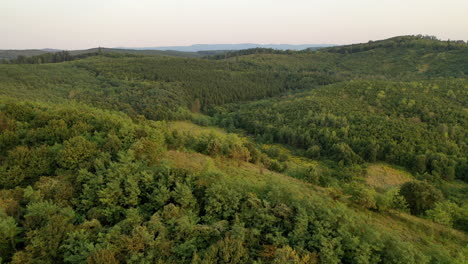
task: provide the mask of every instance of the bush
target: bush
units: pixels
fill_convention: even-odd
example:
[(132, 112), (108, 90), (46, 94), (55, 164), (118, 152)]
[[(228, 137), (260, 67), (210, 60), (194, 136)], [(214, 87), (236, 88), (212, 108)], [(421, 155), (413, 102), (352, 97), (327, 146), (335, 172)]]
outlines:
[(419, 215), (424, 213), (426, 210), (433, 209), (437, 202), (441, 201), (443, 197), (442, 193), (438, 190), (432, 185), (426, 182), (412, 181), (413, 182), (408, 182), (402, 185), (399, 193), (404, 197), (408, 204), (411, 212), (413, 214)]
[(374, 189), (368, 188), (362, 184), (354, 183), (348, 187), (347, 193), (351, 195), (351, 196), (350, 200), (355, 203), (367, 209), (375, 209), (376, 207), (376, 193)]
[(468, 208), (459, 207), (457, 204), (449, 201), (445, 201), (443, 202), (438, 202), (433, 209), (426, 211), (427, 217), (433, 221), (437, 223), (445, 225), (450, 227), (454, 227), (468, 232), (467, 218), (468, 220)]
[(402, 211), (407, 211), (408, 206), (406, 202), (405, 198), (400, 195), (399, 194), (399, 190), (396, 188), (392, 188), (388, 190), (387, 190), (383, 193), (378, 193), (376, 196), (376, 206), (379, 211), (388, 211), (391, 209)]

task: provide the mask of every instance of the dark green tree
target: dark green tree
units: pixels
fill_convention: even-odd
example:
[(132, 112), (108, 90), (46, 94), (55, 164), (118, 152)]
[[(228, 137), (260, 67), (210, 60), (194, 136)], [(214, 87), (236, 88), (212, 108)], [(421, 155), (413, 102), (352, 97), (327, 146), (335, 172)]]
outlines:
[(411, 212), (413, 214), (419, 215), (424, 213), (426, 210), (433, 209), (437, 202), (441, 201), (443, 197), (442, 192), (438, 190), (432, 185), (426, 182), (418, 181), (411, 181), (402, 185), (399, 193), (404, 197), (408, 204)]

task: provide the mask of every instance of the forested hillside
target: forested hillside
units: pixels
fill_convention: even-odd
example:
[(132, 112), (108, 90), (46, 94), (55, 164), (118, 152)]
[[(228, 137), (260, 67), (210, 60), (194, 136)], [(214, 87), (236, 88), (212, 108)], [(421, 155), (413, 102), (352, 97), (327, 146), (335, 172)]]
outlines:
[(376, 81), (365, 80), (346, 82), (320, 87), (310, 91), (242, 105), (233, 105), (220, 111), (217, 122), (227, 128), (240, 127), (255, 135), (263, 142), (278, 142), (304, 149), (304, 155), (314, 158), (329, 158), (346, 165), (361, 164), (365, 162), (385, 161), (405, 167), (416, 173), (451, 180), (457, 178), (468, 182), (468, 151), (466, 131), (468, 127), (468, 82), (464, 79), (452, 79), (414, 82)]
[[(324, 73), (308, 73), (308, 78), (302, 78), (303, 74), (296, 74), (285, 71), (279, 72), (258, 69), (252, 66), (240, 64), (234, 65), (228, 62), (215, 61), (198, 59), (184, 59), (172, 57), (153, 57), (127, 56), (115, 54), (106, 54), (64, 63), (50, 64), (14, 64), (0, 65), (0, 86), (5, 87), (1, 90), (1, 94), (19, 96), (32, 99), (37, 96), (58, 99), (73, 99), (90, 104), (124, 111), (130, 114), (140, 114), (154, 120), (173, 119), (181, 119), (179, 108), (188, 109), (207, 109), (211, 106), (234, 102), (270, 97), (289, 90), (300, 89), (314, 84), (334, 82), (334, 77)], [(6, 85), (15, 89), (7, 89)]]
[[(371, 263), (378, 261), (387, 263), (427, 263), (433, 258), (442, 261), (463, 263), (462, 253), (448, 248), (466, 242), (466, 235), (423, 223), (410, 229), (412, 233), (423, 235), (427, 228), (445, 237), (437, 239), (424, 238), (425, 246), (409, 240), (399, 233), (385, 234), (379, 230), (377, 223), (369, 226), (364, 213), (346, 208), (345, 203), (322, 197), (323, 191), (262, 169), (245, 164), (255, 152), (248, 151), (248, 142), (233, 135), (221, 136), (172, 131), (165, 123), (134, 121), (122, 114), (112, 113), (76, 105), (72, 106), (53, 106), (4, 100), (1, 103), (2, 154), (0, 203), (1, 209), (1, 258), (14, 263), (155, 263), (247, 263), (251, 262), (334, 263), (346, 262)], [(219, 142), (219, 153), (214, 146), (214, 142)], [(196, 156), (191, 151), (209, 154)], [(188, 166), (193, 161), (199, 168)], [(233, 164), (222, 157), (233, 159)], [(389, 217), (389, 222), (399, 222)]]
[[(199, 108), (206, 111), (214, 105), (265, 98), (281, 94), (286, 91), (312, 88), (318, 85), (323, 85), (358, 78), (413, 80), (432, 78), (461, 77), (466, 75), (467, 64), (465, 59), (468, 55), (468, 45), (461, 43), (459, 48), (439, 51), (422, 48), (383, 48), (349, 54), (342, 54), (324, 51), (284, 51), (278, 52), (271, 50), (238, 52), (236, 56), (221, 60), (194, 59), (163, 56), (159, 57), (146, 57), (113, 53), (98, 52), (72, 56), (64, 54), (55, 60), (45, 59), (49, 62), (74, 60), (60, 64), (16, 64), (0, 65), (0, 85), (14, 85), (17, 89), (2, 89), (1, 93), (5, 95), (16, 92), (24, 94), (24, 98), (40, 96), (51, 98), (75, 99), (89, 104), (103, 106), (124, 111), (130, 114), (142, 114), (151, 119), (161, 120), (169, 118), (176, 119), (180, 118), (179, 107), (184, 109)], [(134, 98), (150, 101), (136, 104)]]
[(404, 36), (386, 40), (317, 50), (286, 51), (252, 49), (199, 58), (120, 53), (105, 49), (83, 54), (55, 53), (13, 60), (0, 65), (0, 263), (285, 263), (466, 263), (468, 236), (468, 111), (468, 44), (460, 42), (440, 41), (432, 37)]
[(19, 56), (35, 56), (47, 53), (47, 51), (45, 50), (32, 49), (30, 50), (0, 50), (0, 60), (2, 59), (6, 60), (15, 59)]

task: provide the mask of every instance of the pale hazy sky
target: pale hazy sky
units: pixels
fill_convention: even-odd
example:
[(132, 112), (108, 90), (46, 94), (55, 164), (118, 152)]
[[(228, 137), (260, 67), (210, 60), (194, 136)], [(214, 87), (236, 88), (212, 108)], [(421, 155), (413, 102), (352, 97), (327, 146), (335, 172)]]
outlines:
[(71, 49), (79, 49), (100, 46), (106, 47), (127, 46), (138, 47), (197, 44), (202, 43), (246, 43), (277, 44), (281, 43), (296, 44), (327, 43), (340, 44), (362, 42), (400, 35), (415, 34), (429, 34), (444, 39), (459, 39), (468, 40), (468, 0), (272, 0), (86, 0), (0, 0), (0, 49), (50, 48)]

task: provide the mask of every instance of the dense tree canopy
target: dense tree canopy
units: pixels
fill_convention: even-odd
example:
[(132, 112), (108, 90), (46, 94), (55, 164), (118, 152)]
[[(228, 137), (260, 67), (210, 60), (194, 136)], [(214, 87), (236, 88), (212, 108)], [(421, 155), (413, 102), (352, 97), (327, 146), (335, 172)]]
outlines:
[(468, 117), (465, 109), (468, 101), (467, 84), (465, 80), (455, 79), (448, 81), (414, 82), (355, 81), (317, 88), (311, 91), (247, 104), (233, 105), (219, 110), (217, 116), (218, 123), (228, 128), (235, 127), (244, 129), (266, 142), (279, 142), (305, 149), (304, 155), (314, 158), (328, 158), (347, 165), (358, 164), (364, 161), (373, 162), (379, 160), (403, 166), (419, 174), (427, 174), (446, 180), (461, 179), (466, 181), (467, 171), (467, 155), (466, 134)]
[(465, 263), (468, 225), (468, 160), (467, 130), (468, 122), (467, 44), (460, 42), (443, 42), (431, 37), (405, 36), (382, 41), (310, 51), (282, 51), (258, 49), (227, 53), (202, 59), (125, 53), (98, 50), (78, 55), (65, 52), (20, 58), (0, 65), (0, 263), (383, 263)]
[[(2, 151), (2, 189), (0, 193), (0, 251), (2, 260), (14, 263), (121, 263), (153, 263), (159, 261), (170, 263), (242, 263), (256, 261), (282, 263), (286, 260), (296, 263), (330, 263), (349, 262), (370, 263), (378, 259), (386, 259), (387, 263), (400, 263), (396, 260), (405, 257), (407, 263), (427, 263), (429, 258), (409, 244), (369, 228), (360, 216), (339, 204), (329, 207), (333, 201), (313, 196), (317, 201), (298, 199), (289, 187), (272, 184), (260, 189), (254, 186), (230, 184), (224, 173), (210, 169), (204, 170), (201, 174), (172, 167), (160, 161), (165, 148), (173, 146), (180, 136), (169, 131), (163, 123), (144, 122), (139, 124), (122, 115), (74, 106), (59, 107), (3, 101), (1, 108), (3, 119), (12, 126), (4, 128), (1, 139)], [(229, 136), (221, 140), (219, 151), (213, 152), (209, 144), (199, 150), (215, 155), (219, 154), (249, 160), (235, 154), (236, 144), (243, 144), (241, 140)], [(37, 168), (18, 179), (16, 168)], [(182, 144), (195, 149), (194, 139)], [(390, 253), (395, 259), (387, 258)]]

